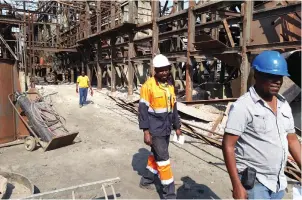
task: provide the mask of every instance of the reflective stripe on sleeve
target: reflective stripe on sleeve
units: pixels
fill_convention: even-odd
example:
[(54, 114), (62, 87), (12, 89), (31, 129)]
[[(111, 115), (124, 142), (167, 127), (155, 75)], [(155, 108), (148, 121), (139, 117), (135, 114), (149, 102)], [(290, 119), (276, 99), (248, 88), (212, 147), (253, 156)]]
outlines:
[(139, 102), (142, 103), (146, 104), (145, 105), (149, 107), (150, 103), (144, 99), (141, 98)]

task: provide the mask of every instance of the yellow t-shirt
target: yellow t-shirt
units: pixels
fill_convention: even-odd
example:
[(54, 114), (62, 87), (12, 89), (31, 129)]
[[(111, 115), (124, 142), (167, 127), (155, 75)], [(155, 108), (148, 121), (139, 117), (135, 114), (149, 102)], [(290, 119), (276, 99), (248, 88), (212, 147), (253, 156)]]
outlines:
[(88, 76), (78, 76), (77, 80), (77, 84), (78, 83), (80, 88), (88, 88), (89, 87), (88, 84), (89, 80)]

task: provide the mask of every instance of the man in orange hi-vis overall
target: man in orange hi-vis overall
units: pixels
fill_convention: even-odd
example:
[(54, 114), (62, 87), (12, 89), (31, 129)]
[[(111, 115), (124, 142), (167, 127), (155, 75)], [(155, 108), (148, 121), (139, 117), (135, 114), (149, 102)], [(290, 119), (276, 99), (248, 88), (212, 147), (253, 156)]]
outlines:
[(153, 58), (153, 64), (155, 72), (155, 76), (147, 80), (143, 85), (140, 92), (139, 113), (139, 126), (144, 132), (144, 142), (151, 147), (152, 154), (148, 157), (147, 169), (140, 182), (140, 187), (150, 189), (150, 184), (154, 183), (155, 175), (158, 175), (163, 186), (163, 197), (166, 199), (176, 199), (174, 180), (170, 162), (168, 149), (170, 134), (173, 127), (176, 131), (177, 136), (181, 135), (180, 126), (180, 122), (176, 105), (176, 98), (170, 74), (171, 65), (167, 57), (160, 54)]

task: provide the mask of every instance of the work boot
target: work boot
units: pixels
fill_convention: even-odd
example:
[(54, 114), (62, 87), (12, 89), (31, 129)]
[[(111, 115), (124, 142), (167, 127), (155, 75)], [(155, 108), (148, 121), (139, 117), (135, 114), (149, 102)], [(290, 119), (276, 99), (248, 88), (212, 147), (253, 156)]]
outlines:
[(155, 190), (156, 188), (154, 184), (153, 183), (149, 184), (144, 183), (144, 177), (142, 177), (140, 181), (140, 185), (139, 183), (140, 188), (150, 190)]

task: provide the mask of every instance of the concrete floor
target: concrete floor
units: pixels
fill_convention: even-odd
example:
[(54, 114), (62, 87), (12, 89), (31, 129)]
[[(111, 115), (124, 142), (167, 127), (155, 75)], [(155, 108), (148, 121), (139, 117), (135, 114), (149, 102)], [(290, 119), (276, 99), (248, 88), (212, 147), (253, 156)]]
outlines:
[[(143, 144), (142, 132), (138, 128), (136, 116), (118, 107), (106, 95), (107, 90), (96, 92), (93, 97), (87, 97), (91, 104), (78, 108), (78, 96), (75, 92), (75, 85), (61, 85), (59, 86), (44, 86), (44, 93), (59, 92), (52, 99), (57, 110), (67, 121), (67, 127), (71, 130), (78, 130), (79, 134), (75, 144), (51, 151), (45, 152), (40, 149), (30, 152), (26, 151), (22, 145), (0, 149), (0, 170), (10, 171), (25, 175), (33, 182), (40, 192), (44, 192), (109, 178), (121, 177), (121, 182), (114, 187), (121, 199), (159, 199), (159, 194), (155, 191), (144, 190), (138, 187), (140, 176), (145, 167), (149, 148)], [(221, 150), (205, 144), (201, 141), (187, 136), (187, 143), (181, 146), (174, 144), (170, 144), (170, 154), (174, 175), (177, 182), (177, 194), (179, 199), (228, 199), (232, 197), (230, 181), (224, 165)], [(291, 191), (286, 196), (291, 198)], [(91, 194), (91, 198), (97, 194)]]

